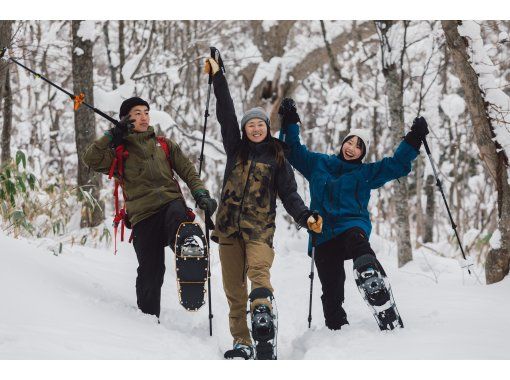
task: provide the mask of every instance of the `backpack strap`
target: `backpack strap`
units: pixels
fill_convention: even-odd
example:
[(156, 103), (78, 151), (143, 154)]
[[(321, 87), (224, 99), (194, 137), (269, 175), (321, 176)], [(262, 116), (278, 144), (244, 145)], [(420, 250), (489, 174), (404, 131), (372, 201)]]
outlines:
[[(115, 148), (115, 156), (109, 171), (109, 180), (117, 173), (117, 178), (115, 178), (114, 193), (113, 191), (114, 198), (115, 214), (113, 222), (114, 232), (114, 254), (117, 254), (117, 236), (119, 223), (121, 227), (121, 241), (124, 241), (124, 236), (125, 220), (127, 216), (125, 202), (127, 198), (124, 191), (124, 183), (123, 179), (124, 173), (124, 160), (128, 158), (129, 154), (124, 145), (122, 144)], [(124, 200), (122, 208), (119, 207), (119, 186), (121, 189)]]

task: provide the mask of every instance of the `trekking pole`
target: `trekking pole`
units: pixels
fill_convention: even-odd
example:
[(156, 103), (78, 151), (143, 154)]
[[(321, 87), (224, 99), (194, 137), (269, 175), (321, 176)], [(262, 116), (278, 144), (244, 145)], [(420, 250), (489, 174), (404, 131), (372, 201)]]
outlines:
[(442, 184), (439, 178), (437, 173), (436, 168), (432, 159), (430, 150), (425, 135), (422, 140), (427, 154), (431, 164), (436, 181), (436, 185), (440, 191), (446, 207), (452, 227), (455, 233), (463, 258), (467, 264), (461, 267), (467, 267), (468, 273), (471, 274), (469, 267), (473, 265), (468, 263), (456, 228), (457, 227), (454, 221), (449, 208), (442, 186)]
[(33, 74), (36, 77), (41, 79), (50, 85), (54, 87), (69, 96), (74, 103), (74, 110), (77, 111), (82, 104), (115, 125), (119, 125), (119, 121), (118, 121), (96, 108), (84, 101), (85, 96), (82, 92), (78, 95), (75, 95), (66, 90), (61, 87), (40, 74), (34, 71), (11, 57), (4, 58), (7, 48), (4, 47), (0, 53), (0, 59), (9, 60)]
[[(312, 301), (313, 291), (314, 269), (315, 250), (316, 246), (316, 233), (312, 231), (311, 233), (312, 241), (311, 267), (310, 276), (309, 274), (310, 282), (310, 286), (309, 307), (308, 324), (308, 328), (312, 327), (311, 326), (312, 316)], [(318, 215), (318, 214), (314, 212), (313, 216), (317, 221)]]
[[(208, 299), (209, 317), (208, 315), (209, 321), (209, 328), (210, 336), (212, 336), (212, 320), (213, 316), (212, 311), (212, 307), (211, 286), (211, 268), (210, 261), (211, 263), (210, 245), (210, 240), (209, 229), (206, 225), (206, 239), (207, 243), (208, 263), (208, 275), (207, 279), (208, 285)], [(208, 215), (208, 211), (205, 211), (206, 217), (206, 219), (211, 217)]]
[[(205, 142), (207, 123), (208, 117), (210, 116), (209, 111), (209, 107), (213, 76), (211, 68), (209, 75), (208, 84), (208, 88), (206, 104), (206, 108), (204, 114), (203, 139), (202, 137), (201, 151), (199, 159), (199, 177), (200, 177), (204, 159), (204, 152)], [(214, 47), (210, 47), (211, 57), (217, 61), (219, 65), (221, 70), (225, 73), (224, 67), (219, 50)], [(211, 217), (206, 214), (206, 228), (213, 230), (214, 228), (214, 224), (212, 221)]]
[[(208, 293), (209, 315), (209, 326), (210, 336), (212, 336), (212, 320), (213, 316), (212, 311), (211, 283), (210, 279), (211, 275), (211, 268), (210, 263), (211, 259), (210, 250), (210, 237), (209, 232), (215, 228), (214, 224), (207, 210), (205, 211), (206, 237), (208, 248)], [(200, 178), (204, 159), (204, 152), (207, 122), (209, 114), (209, 107), (212, 84), (212, 69), (209, 74), (207, 98), (206, 103), (206, 108), (204, 114), (204, 120), (203, 135), (201, 147), (199, 170), (198, 174)], [(210, 47), (211, 57), (215, 59), (219, 64), (224, 73), (225, 72), (219, 50), (214, 47)]]

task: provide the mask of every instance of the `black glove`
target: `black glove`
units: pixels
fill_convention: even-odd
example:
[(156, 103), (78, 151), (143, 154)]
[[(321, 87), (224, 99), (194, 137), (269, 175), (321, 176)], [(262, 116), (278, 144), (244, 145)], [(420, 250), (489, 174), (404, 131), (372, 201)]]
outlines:
[(420, 149), (423, 139), (429, 133), (427, 121), (422, 117), (418, 117), (414, 119), (414, 120), (410, 131), (403, 139), (417, 150), (421, 150)]
[(217, 207), (217, 203), (215, 199), (211, 198), (208, 191), (206, 190), (202, 190), (204, 191), (201, 191), (196, 195), (195, 199), (199, 208), (207, 212), (209, 216), (212, 216), (215, 211), (216, 211)]
[(125, 115), (119, 122), (115, 127), (110, 129), (109, 132), (112, 137), (111, 145), (114, 149), (120, 145), (122, 145), (124, 137), (128, 134), (129, 130), (133, 128), (132, 124), (133, 120), (130, 120), (129, 115)]
[(295, 124), (300, 122), (300, 118), (297, 112), (295, 101), (291, 98), (284, 98), (281, 103), (278, 112), (280, 119), (281, 124), (281, 128), (286, 129), (287, 125), (291, 124)]
[(416, 134), (416, 136), (422, 139), (429, 133), (428, 126), (427, 122), (422, 116), (415, 118), (411, 127), (411, 131)]

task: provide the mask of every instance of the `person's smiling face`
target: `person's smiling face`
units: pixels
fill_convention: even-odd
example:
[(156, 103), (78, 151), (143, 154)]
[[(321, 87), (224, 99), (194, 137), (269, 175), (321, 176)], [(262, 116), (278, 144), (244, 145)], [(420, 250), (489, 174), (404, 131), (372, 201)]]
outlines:
[(248, 138), (251, 142), (258, 143), (264, 141), (268, 133), (268, 129), (265, 121), (259, 118), (253, 118), (246, 123), (245, 127), (245, 131)]
[(351, 161), (352, 160), (356, 160), (360, 158), (363, 153), (363, 149), (362, 146), (361, 141), (358, 136), (354, 136), (352, 137), (343, 143), (342, 148), (342, 154), (345, 160)]

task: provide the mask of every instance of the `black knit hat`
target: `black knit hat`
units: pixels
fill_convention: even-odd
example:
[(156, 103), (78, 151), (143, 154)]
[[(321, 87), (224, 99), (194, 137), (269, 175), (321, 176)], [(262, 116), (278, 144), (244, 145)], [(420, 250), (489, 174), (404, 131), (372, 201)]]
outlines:
[(138, 97), (133, 97), (123, 101), (120, 108), (119, 115), (121, 119), (128, 114), (133, 107), (141, 105), (145, 106), (150, 110), (149, 104), (144, 100)]

